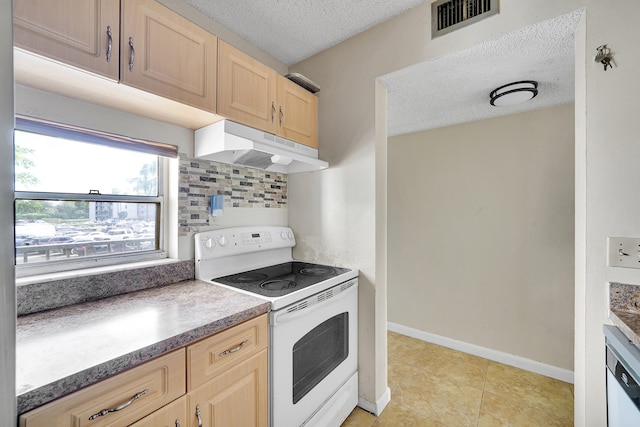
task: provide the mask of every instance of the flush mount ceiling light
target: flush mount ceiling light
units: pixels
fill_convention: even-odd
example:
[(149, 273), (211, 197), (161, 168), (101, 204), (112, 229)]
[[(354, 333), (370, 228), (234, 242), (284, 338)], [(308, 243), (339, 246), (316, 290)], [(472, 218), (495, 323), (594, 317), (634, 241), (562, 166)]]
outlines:
[(490, 93), (490, 104), (493, 106), (509, 106), (525, 102), (535, 97), (538, 93), (537, 87), (539, 82), (528, 80), (526, 81), (520, 81), (511, 83), (497, 88)]

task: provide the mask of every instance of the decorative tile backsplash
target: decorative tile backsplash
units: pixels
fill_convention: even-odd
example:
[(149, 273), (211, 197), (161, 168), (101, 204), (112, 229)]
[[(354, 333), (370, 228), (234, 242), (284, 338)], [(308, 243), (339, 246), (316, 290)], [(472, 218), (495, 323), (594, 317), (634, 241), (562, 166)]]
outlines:
[(209, 207), (211, 195), (224, 195), (224, 207), (251, 208), (287, 208), (287, 175), (263, 170), (191, 158), (181, 153), (179, 169), (179, 235), (185, 235), (189, 232), (199, 232), (201, 227), (209, 225)]

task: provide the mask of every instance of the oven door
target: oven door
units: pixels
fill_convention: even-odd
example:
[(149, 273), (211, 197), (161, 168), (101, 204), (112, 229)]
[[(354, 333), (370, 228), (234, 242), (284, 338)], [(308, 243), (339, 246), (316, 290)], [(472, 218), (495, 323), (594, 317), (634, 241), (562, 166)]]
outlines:
[(270, 313), (270, 344), (270, 425), (274, 427), (300, 427), (357, 371), (357, 278), (301, 301)]

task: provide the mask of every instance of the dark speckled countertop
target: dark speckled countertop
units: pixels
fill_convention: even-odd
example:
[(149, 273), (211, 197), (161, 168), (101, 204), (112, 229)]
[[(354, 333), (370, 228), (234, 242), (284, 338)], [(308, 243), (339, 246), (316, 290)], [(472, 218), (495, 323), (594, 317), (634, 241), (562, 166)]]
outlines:
[(269, 311), (271, 305), (264, 300), (198, 280), (188, 280), (174, 284), (130, 293), (100, 300), (18, 317), (17, 325), (16, 374), (18, 413), (23, 413), (42, 404), (147, 361), (171, 350), (184, 346)]
[(634, 285), (615, 283), (611, 283), (609, 295), (610, 297), (610, 318), (613, 324), (619, 328), (630, 341), (640, 348), (640, 286)]

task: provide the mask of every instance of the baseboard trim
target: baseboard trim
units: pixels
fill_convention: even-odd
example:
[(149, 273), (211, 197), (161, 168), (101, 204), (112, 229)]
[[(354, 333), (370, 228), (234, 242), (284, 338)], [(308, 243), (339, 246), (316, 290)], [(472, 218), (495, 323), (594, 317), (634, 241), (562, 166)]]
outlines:
[(358, 406), (364, 410), (373, 414), (376, 416), (379, 416), (390, 401), (391, 397), (391, 392), (388, 386), (385, 391), (376, 402), (377, 403), (372, 403), (360, 397), (358, 399)]
[(523, 357), (506, 353), (480, 346), (464, 342), (401, 325), (392, 322), (388, 322), (388, 330), (394, 332), (414, 338), (484, 358), (546, 376), (574, 384), (574, 375), (573, 371), (568, 370), (528, 359)]

